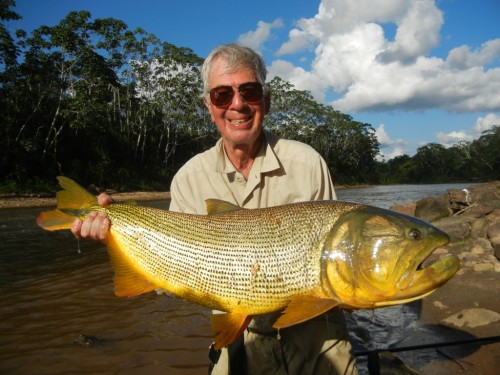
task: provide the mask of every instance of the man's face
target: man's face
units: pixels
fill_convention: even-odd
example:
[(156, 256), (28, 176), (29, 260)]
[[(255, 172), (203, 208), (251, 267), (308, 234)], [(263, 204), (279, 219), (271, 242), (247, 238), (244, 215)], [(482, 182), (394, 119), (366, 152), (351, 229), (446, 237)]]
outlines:
[(209, 89), (221, 86), (230, 86), (236, 91), (230, 103), (226, 105), (218, 107), (213, 104), (210, 99), (206, 99), (205, 103), (211, 115), (211, 119), (216, 125), (224, 141), (225, 145), (232, 147), (239, 145), (243, 145), (252, 146), (259, 138), (262, 131), (262, 122), (269, 109), (269, 98), (264, 97), (258, 102), (249, 103), (242, 98), (237, 89), (241, 84), (251, 82), (257, 82), (251, 70), (246, 68), (239, 69), (231, 73), (226, 72), (226, 63), (223, 59), (219, 59), (214, 62), (209, 75)]

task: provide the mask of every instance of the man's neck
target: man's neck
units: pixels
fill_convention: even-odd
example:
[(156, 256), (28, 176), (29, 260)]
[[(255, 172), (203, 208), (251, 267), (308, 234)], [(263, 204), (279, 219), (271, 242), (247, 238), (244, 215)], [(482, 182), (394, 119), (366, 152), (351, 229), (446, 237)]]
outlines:
[(223, 142), (225, 151), (229, 159), (237, 171), (243, 175), (246, 180), (247, 180), (254, 161), (263, 141), (264, 137), (262, 133), (258, 140), (251, 145), (244, 144), (238, 145), (231, 145)]

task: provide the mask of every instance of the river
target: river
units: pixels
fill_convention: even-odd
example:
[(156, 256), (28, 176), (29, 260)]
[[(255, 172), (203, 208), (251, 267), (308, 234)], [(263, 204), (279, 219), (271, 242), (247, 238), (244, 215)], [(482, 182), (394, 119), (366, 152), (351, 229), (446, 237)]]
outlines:
[[(207, 349), (211, 341), (208, 310), (185, 301), (151, 293), (133, 298), (118, 298), (113, 295), (112, 272), (104, 245), (91, 241), (78, 241), (68, 232), (47, 232), (36, 226), (35, 219), (42, 209), (19, 209), (0, 209), (0, 291), (2, 298), (0, 306), (0, 374), (62, 374), (151, 374), (186, 375), (207, 373)], [(357, 350), (378, 348), (405, 342), (408, 330), (418, 326), (418, 309), (408, 306), (379, 309), (374, 312), (362, 311), (348, 315), (353, 342)], [(362, 202), (386, 208), (393, 204), (416, 200), (424, 196), (443, 193), (450, 188), (464, 188), (471, 184), (447, 184), (443, 185), (405, 185), (344, 189), (338, 191), (338, 199)], [(424, 354), (410, 356), (415, 360), (430, 360)], [(156, 202), (155, 206), (166, 206), (166, 202)]]

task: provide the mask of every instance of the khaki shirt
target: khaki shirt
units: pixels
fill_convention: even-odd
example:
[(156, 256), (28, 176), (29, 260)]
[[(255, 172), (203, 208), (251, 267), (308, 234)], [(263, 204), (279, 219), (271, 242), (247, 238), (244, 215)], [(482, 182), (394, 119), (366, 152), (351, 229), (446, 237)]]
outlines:
[[(212, 198), (224, 200), (245, 208), (262, 208), (302, 201), (336, 199), (336, 195), (326, 163), (316, 151), (309, 146), (299, 142), (283, 139), (265, 133), (265, 139), (253, 164), (247, 181), (234, 167), (227, 156), (221, 139), (212, 148), (190, 159), (175, 175), (171, 185), (171, 199), (170, 210), (180, 212), (199, 214), (207, 214), (205, 200)], [(291, 373), (304, 374), (357, 374), (354, 357), (350, 353), (351, 348), (342, 311), (338, 310), (324, 316), (331, 321), (312, 320), (290, 328), (283, 332), (283, 340), (245, 331), (245, 348), (248, 374), (287, 374)], [(280, 313), (272, 313), (254, 317), (250, 325), (265, 332), (272, 329), (272, 323)], [(229, 375), (228, 350), (224, 348), (218, 362), (213, 369), (212, 375)]]
[(265, 139), (255, 159), (247, 180), (234, 167), (227, 156), (221, 139), (210, 149), (195, 156), (184, 165), (174, 177), (171, 186), (171, 199), (170, 210), (180, 212), (199, 214), (207, 214), (205, 200), (211, 198), (219, 199), (230, 202), (244, 208), (262, 208), (303, 201), (336, 199), (336, 197), (329, 171), (323, 158), (311, 147), (299, 142), (279, 138), (265, 133)]

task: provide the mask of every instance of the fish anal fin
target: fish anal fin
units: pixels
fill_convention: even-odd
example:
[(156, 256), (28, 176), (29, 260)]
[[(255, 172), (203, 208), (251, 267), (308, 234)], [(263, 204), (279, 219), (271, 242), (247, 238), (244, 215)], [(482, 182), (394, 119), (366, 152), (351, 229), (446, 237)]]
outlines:
[(241, 210), (244, 209), (232, 203), (225, 201), (217, 199), (206, 199), (205, 202), (208, 215), (216, 214), (221, 213)]
[(244, 314), (234, 313), (224, 313), (222, 314), (213, 314), (211, 318), (212, 329), (215, 334), (215, 340), (214, 348), (218, 350), (234, 342), (244, 331), (253, 317)]
[(145, 276), (141, 274), (125, 255), (124, 251), (122, 251), (122, 246), (117, 238), (112, 232), (107, 233), (106, 246), (110, 256), (111, 264), (115, 274), (114, 281), (114, 289), (115, 295), (122, 297), (130, 297), (149, 292), (158, 288), (155, 284), (149, 281)]
[(339, 304), (337, 300), (323, 298), (315, 296), (309, 296), (305, 295), (293, 298), (282, 313), (282, 314), (273, 325), (273, 327), (278, 329), (289, 327), (293, 325), (298, 324), (311, 319), (324, 313), (333, 308)]

